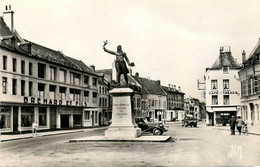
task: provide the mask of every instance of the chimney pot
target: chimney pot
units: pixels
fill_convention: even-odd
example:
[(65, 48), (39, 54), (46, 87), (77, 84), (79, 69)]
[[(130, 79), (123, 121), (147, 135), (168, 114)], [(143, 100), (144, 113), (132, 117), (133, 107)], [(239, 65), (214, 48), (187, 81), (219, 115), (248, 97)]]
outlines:
[(92, 68), (93, 71), (95, 71), (95, 67), (96, 66), (92, 65), (89, 67)]
[(243, 50), (242, 55), (242, 63), (244, 63), (246, 59), (246, 54), (245, 50)]

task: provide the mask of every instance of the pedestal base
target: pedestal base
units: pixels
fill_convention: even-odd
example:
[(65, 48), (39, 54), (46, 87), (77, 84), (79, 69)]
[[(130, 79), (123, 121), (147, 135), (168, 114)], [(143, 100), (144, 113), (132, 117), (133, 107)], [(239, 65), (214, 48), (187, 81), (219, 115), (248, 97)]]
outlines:
[(115, 127), (111, 126), (113, 127), (108, 127), (110, 128), (105, 131), (105, 137), (108, 138), (136, 138), (140, 136), (141, 136), (141, 129), (137, 127), (133, 126), (132, 127), (130, 126), (127, 127), (123, 126), (113, 126)]

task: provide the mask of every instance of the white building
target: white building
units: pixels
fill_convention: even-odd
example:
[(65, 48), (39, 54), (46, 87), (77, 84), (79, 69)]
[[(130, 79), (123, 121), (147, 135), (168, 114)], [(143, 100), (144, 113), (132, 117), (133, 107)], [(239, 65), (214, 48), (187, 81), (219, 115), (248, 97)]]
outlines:
[(220, 54), (218, 58), (212, 66), (211, 68), (207, 68), (204, 77), (206, 85), (206, 125), (225, 125), (228, 121), (232, 115), (241, 115), (240, 97), (241, 91), (240, 86), (240, 82), (238, 72), (241, 68), (241, 67), (233, 57), (231, 53), (230, 47), (220, 47)]

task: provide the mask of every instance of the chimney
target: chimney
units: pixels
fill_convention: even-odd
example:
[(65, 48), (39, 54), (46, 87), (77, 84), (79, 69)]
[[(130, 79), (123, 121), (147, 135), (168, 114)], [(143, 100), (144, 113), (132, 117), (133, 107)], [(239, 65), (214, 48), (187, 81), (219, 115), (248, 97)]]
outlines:
[(95, 67), (96, 66), (92, 65), (90, 67), (95, 73)]
[(246, 54), (245, 50), (243, 50), (242, 55), (242, 63), (244, 63), (246, 59)]
[(174, 85), (174, 90), (176, 90), (176, 85)]
[(161, 81), (159, 80), (157, 80), (157, 82), (160, 86), (161, 85)]
[(181, 91), (181, 87), (179, 85), (178, 90)]
[(172, 89), (171, 88), (171, 85), (169, 83), (168, 85), (168, 90)]
[(5, 12), (4, 10), (3, 14), (11, 14), (11, 31), (14, 31), (14, 15), (13, 17), (14, 13), (11, 9), (11, 5), (9, 5), (9, 9), (8, 11), (8, 7), (6, 4)]
[(139, 73), (137, 72), (136, 71), (135, 76), (139, 77)]

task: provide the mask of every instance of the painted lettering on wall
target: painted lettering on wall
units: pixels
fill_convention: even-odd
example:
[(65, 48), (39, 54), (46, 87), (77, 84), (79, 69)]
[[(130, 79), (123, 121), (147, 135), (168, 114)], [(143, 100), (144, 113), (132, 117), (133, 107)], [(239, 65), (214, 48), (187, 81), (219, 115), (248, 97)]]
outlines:
[[(50, 99), (46, 99), (30, 97), (24, 97), (24, 103), (39, 104), (54, 105), (64, 105), (71, 106), (73, 105), (73, 101), (68, 101), (70, 100), (65, 101), (65, 102), (64, 104), (62, 100)], [(84, 103), (80, 102), (75, 102), (74, 104), (77, 106), (87, 106), (87, 104), (85, 101)]]
[(238, 92), (236, 91), (227, 91), (219, 92), (215, 91), (213, 92), (213, 91), (208, 93), (211, 95), (215, 95), (222, 94), (227, 95), (234, 94), (238, 94)]

